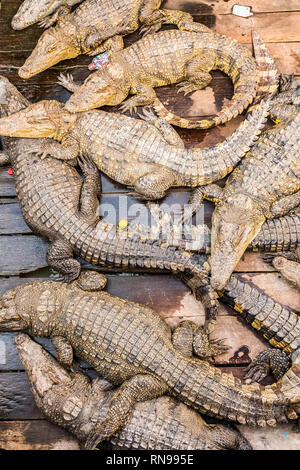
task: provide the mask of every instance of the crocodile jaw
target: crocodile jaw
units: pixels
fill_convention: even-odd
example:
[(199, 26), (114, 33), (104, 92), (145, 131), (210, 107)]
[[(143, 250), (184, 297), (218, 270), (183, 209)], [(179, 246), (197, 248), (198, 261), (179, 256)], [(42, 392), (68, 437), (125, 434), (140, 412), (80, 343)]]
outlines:
[(216, 208), (213, 215), (212, 222), (211, 255), (211, 285), (213, 289), (218, 290), (224, 289), (233, 271), (251, 242), (259, 232), (265, 220), (265, 218), (260, 211), (256, 210), (246, 205), (243, 209), (240, 207), (235, 207), (230, 204), (224, 204), (220, 203)]

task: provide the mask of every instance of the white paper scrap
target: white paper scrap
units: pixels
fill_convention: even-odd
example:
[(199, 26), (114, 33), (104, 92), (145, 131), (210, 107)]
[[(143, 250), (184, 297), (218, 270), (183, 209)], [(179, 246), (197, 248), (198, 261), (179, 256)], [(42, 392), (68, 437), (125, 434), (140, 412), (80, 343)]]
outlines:
[(233, 15), (247, 18), (248, 17), (253, 16), (253, 14), (251, 11), (251, 7), (247, 6), (240, 5), (236, 4), (237, 5), (234, 5), (232, 9), (232, 13)]

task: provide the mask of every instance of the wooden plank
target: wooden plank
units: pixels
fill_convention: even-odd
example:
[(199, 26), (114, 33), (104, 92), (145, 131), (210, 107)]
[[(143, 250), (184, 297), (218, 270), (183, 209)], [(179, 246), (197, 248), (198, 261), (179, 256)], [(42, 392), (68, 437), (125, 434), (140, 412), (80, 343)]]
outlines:
[[(79, 450), (79, 446), (76, 440), (68, 433), (62, 429), (44, 420), (37, 421), (5, 421), (0, 423), (0, 448), (7, 450)], [(299, 450), (300, 438), (299, 433), (294, 432), (292, 423), (274, 428), (250, 428), (247, 426), (238, 426), (243, 435), (249, 440), (254, 450)]]
[(31, 272), (41, 268), (47, 266), (46, 257), (48, 243), (43, 240), (35, 236), (27, 235), (22, 236), (15, 235), (17, 236), (0, 236), (0, 275), (4, 276), (17, 275), (21, 273)]
[(188, 12), (195, 15), (204, 15), (209, 13), (218, 15), (231, 14), (233, 5), (238, 4), (240, 5), (251, 6), (253, 13), (279, 12), (294, 11), (300, 11), (299, 0), (223, 0), (225, 1), (213, 0), (166, 0), (163, 5), (164, 8), (177, 9)]
[(22, 421), (9, 421), (0, 423), (0, 449), (9, 450), (79, 450), (78, 442), (67, 432), (55, 425), (44, 420), (37, 421), (26, 422)]
[(243, 43), (251, 43), (251, 31), (256, 30), (261, 36), (265, 43), (273, 42), (280, 43), (300, 41), (300, 31), (299, 26), (300, 16), (300, 12), (280, 12), (276, 13), (265, 13), (247, 18), (243, 18), (232, 15), (217, 15), (214, 28), (217, 32), (231, 37)]
[(13, 204), (4, 204), (0, 206), (0, 234), (25, 234), (32, 233), (30, 228), (28, 227), (23, 218), (18, 204), (17, 203)]

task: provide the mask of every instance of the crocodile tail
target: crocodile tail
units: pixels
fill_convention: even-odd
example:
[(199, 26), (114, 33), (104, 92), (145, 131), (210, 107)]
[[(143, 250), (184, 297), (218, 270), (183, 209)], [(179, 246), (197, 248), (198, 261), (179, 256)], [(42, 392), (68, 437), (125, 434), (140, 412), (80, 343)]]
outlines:
[[(225, 67), (223, 71), (231, 77), (235, 87), (234, 95), (227, 105), (220, 110), (214, 117), (208, 119), (198, 120), (192, 120), (178, 116), (167, 109), (161, 101), (156, 97), (153, 106), (157, 114), (171, 124), (179, 127), (193, 129), (206, 129), (226, 122), (243, 112), (252, 101), (255, 95), (255, 102), (258, 102), (263, 96), (272, 95), (278, 90), (278, 81), (277, 70), (273, 60), (269, 54), (267, 48), (257, 32), (252, 32), (253, 44), (257, 66), (256, 73), (243, 73), (236, 64), (229, 70)], [(240, 47), (240, 53), (243, 54), (243, 49), (241, 45), (234, 41), (233, 47)]]
[(256, 96), (255, 102), (268, 95), (272, 95), (276, 93), (278, 89), (279, 83), (279, 78), (277, 70), (275, 63), (273, 59), (270, 55), (264, 43), (256, 31), (252, 31), (252, 40), (255, 58), (257, 63), (259, 74), (259, 85)]
[(250, 282), (244, 280), (236, 275), (232, 275), (229, 282), (224, 290), (219, 294), (223, 302), (231, 306), (240, 315), (269, 342), (271, 346), (281, 349), (290, 357), (300, 346), (299, 332), (300, 332), (300, 316), (285, 306), (278, 303)]

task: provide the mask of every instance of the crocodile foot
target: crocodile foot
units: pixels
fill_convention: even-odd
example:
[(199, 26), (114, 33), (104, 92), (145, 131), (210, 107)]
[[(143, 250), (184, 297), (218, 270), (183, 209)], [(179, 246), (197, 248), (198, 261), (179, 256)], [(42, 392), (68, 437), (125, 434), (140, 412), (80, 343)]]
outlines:
[(162, 26), (162, 21), (160, 21), (156, 23), (151, 25), (145, 25), (140, 28), (139, 34), (144, 37), (150, 34), (154, 34), (160, 30)]
[(199, 86), (193, 83), (188, 81), (185, 81), (178, 84), (178, 89), (177, 93), (184, 93), (185, 96), (195, 91), (199, 90)]
[(280, 379), (287, 371), (290, 366), (290, 362), (287, 356), (282, 351), (275, 349), (268, 349), (258, 354), (251, 364), (247, 367), (246, 371), (246, 375), (244, 377), (245, 380), (250, 380), (250, 383), (255, 382), (259, 382), (265, 378), (271, 373), (274, 377), (276, 381)]

